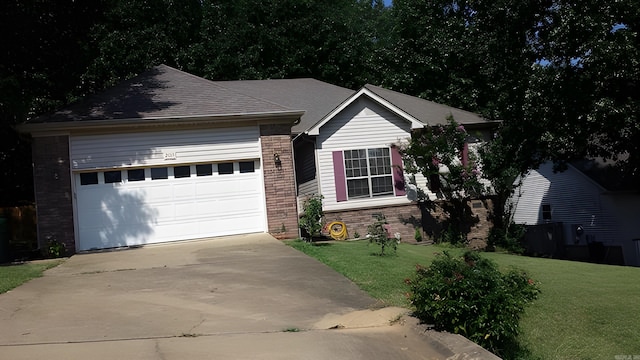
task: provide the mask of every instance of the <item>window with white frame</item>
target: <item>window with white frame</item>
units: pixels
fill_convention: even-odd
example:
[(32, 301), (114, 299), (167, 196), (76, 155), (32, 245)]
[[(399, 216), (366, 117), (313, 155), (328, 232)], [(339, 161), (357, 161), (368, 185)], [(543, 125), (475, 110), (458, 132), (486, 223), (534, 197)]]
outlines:
[(393, 179), (390, 154), (389, 148), (372, 148), (370, 149), (344, 150), (345, 171), (347, 186), (347, 193), (349, 198), (363, 198), (389, 195), (393, 195)]

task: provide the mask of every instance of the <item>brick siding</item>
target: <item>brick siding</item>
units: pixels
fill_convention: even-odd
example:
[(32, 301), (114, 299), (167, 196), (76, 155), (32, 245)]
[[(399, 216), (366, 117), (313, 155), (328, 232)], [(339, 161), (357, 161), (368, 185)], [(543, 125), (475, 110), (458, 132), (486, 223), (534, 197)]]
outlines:
[[(295, 178), (293, 164), (292, 148), (289, 125), (264, 125), (260, 127), (262, 152), (264, 168), (263, 170), (267, 212), (268, 232), (278, 239), (288, 239), (298, 237), (297, 200), (295, 190)], [(281, 164), (276, 164), (273, 154), (278, 154)]]
[(415, 243), (415, 230), (421, 228), (421, 211), (417, 204), (408, 204), (407, 205), (391, 206), (375, 208), (325, 212), (325, 222), (328, 224), (333, 221), (339, 221), (344, 222), (347, 228), (349, 238), (355, 238), (358, 234), (360, 238), (364, 238), (367, 233), (367, 227), (375, 221), (375, 214), (383, 214), (390, 226), (392, 235), (398, 232), (401, 236), (401, 242)]
[(67, 254), (74, 254), (76, 249), (74, 231), (71, 176), (69, 160), (69, 136), (49, 136), (47, 137), (35, 137), (32, 144), (33, 152), (34, 182), (38, 224), (38, 243), (42, 251), (46, 252), (48, 237), (54, 238), (65, 245)]
[[(347, 227), (349, 238), (355, 238), (357, 233), (363, 239), (367, 233), (367, 227), (375, 221), (374, 214), (383, 214), (391, 227), (392, 234), (400, 233), (402, 242), (409, 243), (418, 243), (415, 237), (417, 228), (421, 233), (423, 243), (433, 243), (443, 230), (443, 223), (446, 219), (446, 215), (437, 201), (430, 209), (414, 204), (352, 210), (325, 212), (325, 223), (328, 224), (333, 221), (343, 221)], [(473, 215), (478, 221), (468, 225), (470, 229), (467, 238), (472, 247), (484, 247), (491, 227), (490, 215), (492, 203), (490, 199), (468, 201)]]

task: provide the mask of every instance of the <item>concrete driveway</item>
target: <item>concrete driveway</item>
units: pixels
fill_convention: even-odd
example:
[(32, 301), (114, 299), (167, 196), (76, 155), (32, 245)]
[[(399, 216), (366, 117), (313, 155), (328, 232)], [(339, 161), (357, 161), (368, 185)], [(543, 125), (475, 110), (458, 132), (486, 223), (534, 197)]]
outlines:
[(492, 355), (459, 336), (422, 331), (413, 318), (400, 316), (406, 311), (396, 308), (379, 308), (375, 301), (349, 281), (326, 266), (288, 247), (265, 233), (106, 252), (75, 255), (60, 266), (46, 272), (44, 276), (0, 296), (0, 358), (13, 359), (45, 358), (50, 359), (313, 359), (492, 359)]

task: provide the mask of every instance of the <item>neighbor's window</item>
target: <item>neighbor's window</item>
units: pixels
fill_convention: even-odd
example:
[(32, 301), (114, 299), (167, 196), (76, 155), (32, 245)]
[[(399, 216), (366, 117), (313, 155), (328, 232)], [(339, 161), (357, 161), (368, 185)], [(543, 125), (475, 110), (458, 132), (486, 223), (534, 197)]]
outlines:
[(132, 170), (128, 170), (128, 181), (144, 181), (145, 179), (145, 174), (144, 169), (134, 169)]
[(98, 184), (98, 175), (95, 171), (90, 173), (81, 173), (80, 175), (80, 179), (81, 185), (87, 185)]
[(545, 220), (551, 220), (552, 216), (551, 209), (551, 205), (549, 204), (543, 204), (542, 207), (542, 219)]
[(161, 167), (157, 168), (151, 168), (151, 176), (152, 180), (164, 179), (168, 179), (168, 168), (166, 167)]
[(349, 198), (362, 198), (393, 194), (393, 180), (391, 168), (391, 161), (389, 148), (375, 148), (369, 149), (348, 150), (344, 151), (345, 170), (347, 182), (347, 192)]
[(178, 166), (174, 167), (174, 178), (179, 178), (190, 177), (191, 173), (190, 172), (190, 166)]
[(240, 173), (244, 173), (255, 172), (255, 168), (254, 161), (248, 161), (244, 162), (239, 162), (239, 167)]
[(105, 183), (120, 183), (122, 179), (122, 175), (121, 171), (105, 171), (104, 174), (104, 179)]
[(219, 163), (218, 166), (218, 174), (222, 175), (229, 174), (233, 174), (234, 170), (233, 167), (233, 163)]

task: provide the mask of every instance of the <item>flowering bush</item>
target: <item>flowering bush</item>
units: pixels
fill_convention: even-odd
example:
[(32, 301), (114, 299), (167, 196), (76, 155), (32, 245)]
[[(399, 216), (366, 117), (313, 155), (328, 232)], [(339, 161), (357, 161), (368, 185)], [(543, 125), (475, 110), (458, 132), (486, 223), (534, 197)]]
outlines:
[(519, 331), (518, 322), (527, 304), (536, 299), (539, 292), (538, 284), (521, 271), (514, 269), (502, 274), (493, 262), (470, 250), (460, 258), (454, 258), (446, 252), (433, 261), (429, 267), (417, 266), (415, 278), (404, 280), (410, 285), (411, 291), (408, 296), (415, 309), (415, 314), (423, 323), (431, 324), (438, 330), (443, 330), (462, 335), (495, 353), (499, 353), (514, 344)]
[(455, 122), (454, 118), (449, 116), (447, 124), (424, 128), (420, 131), (412, 132), (411, 140), (401, 148), (404, 160), (405, 171), (412, 174), (421, 173), (430, 183), (432, 191), (441, 193), (450, 204), (442, 208), (447, 215), (448, 223), (445, 227), (453, 229), (456, 233), (452, 238), (466, 240), (466, 230), (464, 224), (469, 222), (472, 214), (466, 203), (469, 198), (484, 195), (486, 190), (481, 181), (481, 173), (478, 168), (478, 162), (473, 152), (469, 152), (465, 145), (465, 141), (469, 135), (463, 126)]

